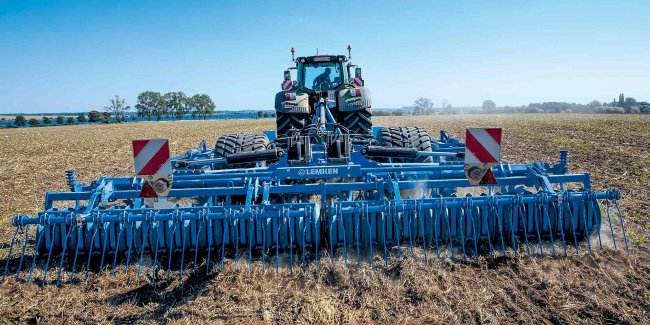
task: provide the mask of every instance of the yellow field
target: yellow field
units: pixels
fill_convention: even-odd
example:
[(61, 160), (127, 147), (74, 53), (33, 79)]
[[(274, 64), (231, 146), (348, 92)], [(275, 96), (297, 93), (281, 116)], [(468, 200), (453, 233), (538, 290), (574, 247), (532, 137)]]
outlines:
[[(452, 136), (463, 138), (465, 127), (504, 127), (504, 159), (514, 163), (540, 160), (557, 161), (560, 147), (570, 150), (570, 169), (577, 172), (590, 172), (595, 189), (620, 188), (624, 197), (622, 205), (628, 225), (633, 254), (630, 258), (607, 249), (597, 250), (594, 256), (576, 256), (561, 260), (548, 257), (482, 261), (479, 266), (435, 259), (426, 265), (418, 258), (393, 259), (387, 266), (379, 261), (372, 267), (366, 264), (345, 266), (343, 262), (326, 263), (289, 275), (287, 270), (262, 272), (258, 264), (249, 272), (242, 261), (240, 271), (234, 271), (234, 261), (228, 261), (223, 272), (216, 271), (206, 277), (186, 277), (180, 283), (175, 276), (153, 287), (144, 278), (138, 284), (133, 275), (127, 276), (119, 272), (117, 277), (91, 275), (88, 285), (47, 286), (43, 289), (13, 283), (0, 286), (0, 323), (43, 321), (56, 323), (73, 322), (227, 322), (255, 323), (324, 322), (495, 322), (623, 322), (642, 323), (650, 320), (650, 255), (648, 248), (650, 209), (648, 194), (650, 180), (650, 115), (512, 115), (478, 116), (461, 115), (418, 117), (377, 117), (374, 124), (383, 126), (417, 125), (424, 127), (435, 137), (439, 129), (447, 129)], [(4, 268), (4, 262), (13, 230), (9, 219), (15, 213), (34, 214), (42, 207), (45, 191), (66, 189), (64, 170), (76, 168), (81, 182), (89, 182), (101, 176), (133, 175), (131, 140), (139, 138), (169, 138), (173, 154), (180, 154), (206, 139), (211, 146), (218, 136), (227, 133), (259, 131), (275, 128), (273, 119), (255, 120), (153, 122), (101, 125), (89, 125), (0, 130), (0, 267)]]

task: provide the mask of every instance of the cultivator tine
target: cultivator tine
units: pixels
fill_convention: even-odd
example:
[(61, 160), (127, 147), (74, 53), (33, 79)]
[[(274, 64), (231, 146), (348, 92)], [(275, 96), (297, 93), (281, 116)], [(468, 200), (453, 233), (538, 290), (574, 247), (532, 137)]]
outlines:
[(335, 211), (335, 219), (337, 219), (337, 222), (342, 230), (342, 231), (344, 235), (342, 236), (343, 240), (343, 245), (344, 259), (346, 265), (348, 263), (347, 250), (346, 233), (344, 225), (343, 218), (340, 211)]
[(558, 207), (559, 205), (558, 214), (558, 229), (560, 230), (562, 245), (563, 243), (564, 257), (568, 257), (568, 252), (565, 238), (564, 229), (563, 211), (563, 207), (562, 196), (558, 194)]
[(355, 221), (355, 227), (354, 225), (355, 231), (354, 235), (355, 241), (357, 260), (357, 265), (359, 265), (361, 261), (360, 250), (360, 231), (359, 227), (360, 223), (360, 220), (359, 220), (361, 216), (355, 213), (354, 219)]
[(181, 231), (182, 243), (181, 258), (181, 262), (179, 275), (179, 279), (182, 280), (183, 276), (184, 264), (185, 259), (186, 243), (187, 232), (184, 230), (182, 225)]
[(27, 244), (28, 240), (29, 232), (29, 225), (26, 225), (25, 230), (25, 238), (23, 244), (22, 253), (21, 251), (21, 256), (18, 267), (16, 273), (16, 281), (18, 280), (21, 272), (25, 254)]
[(514, 255), (515, 259), (518, 255), (518, 251), (517, 238), (515, 235), (515, 229), (514, 231), (515, 225), (515, 220), (516, 222), (514, 215), (519, 213), (518, 212), (518, 205), (515, 204), (510, 210), (511, 212), (510, 214), (509, 212), (510, 222), (511, 238)]
[(4, 270), (2, 281), (2, 283), (4, 283), (8, 270), (9, 262), (10, 262), (14, 244), (18, 233), (21, 228), (20, 227), (16, 227), (16, 229), (12, 238), (9, 251), (7, 257)]
[(417, 212), (419, 217), (419, 224), (420, 234), (422, 238), (423, 252), (425, 263), (426, 264), (428, 264), (427, 251), (427, 245), (425, 232), (424, 227), (424, 214), (423, 214), (421, 202), (418, 202), (417, 208)]
[[(137, 275), (137, 281), (139, 282), (140, 280), (142, 267), (143, 263), (144, 251), (146, 245), (147, 239), (148, 241), (147, 236), (149, 231), (142, 231), (142, 239), (140, 251), (139, 261)], [(146, 225), (148, 230), (152, 228), (151, 219), (152, 221), (152, 212), (148, 212), (146, 220), (141, 223), (141, 230)]]
[(210, 262), (211, 246), (213, 238), (212, 230), (213, 232), (212, 223), (212, 219), (208, 219), (208, 225), (206, 231), (208, 245), (207, 249), (206, 266), (206, 277), (210, 272)]
[[(596, 209), (599, 209), (597, 202), (595, 198), (590, 198), (588, 202), (589, 206), (588, 211), (590, 212), (589, 215), (590, 218), (594, 217), (593, 218), (592, 220), (596, 220)], [(603, 245), (600, 230), (600, 226), (601, 222), (598, 222), (599, 226), (596, 230), (598, 236), (599, 248), (602, 249)], [(596, 202), (596, 204), (593, 203)]]
[(517, 206), (518, 210), (518, 214), (522, 221), (522, 223), (524, 230), (524, 236), (526, 247), (527, 256), (530, 256), (530, 249), (528, 237), (527, 224), (528, 223), (526, 217), (524, 213), (524, 207), (525, 209), (521, 195), (518, 195), (517, 200), (518, 201)]
[[(500, 240), (502, 251), (503, 257), (506, 257), (506, 249), (505, 240), (503, 232), (503, 209), (498, 209), (497, 198), (493, 196), (490, 202), (490, 208), (494, 213), (495, 218), (497, 219), (497, 223), (499, 232)], [(512, 224), (512, 220), (511, 218), (511, 222)]]
[(387, 226), (385, 217), (386, 217), (384, 212), (381, 212), (382, 235), (383, 249), (383, 256), (385, 264), (386, 266), (388, 262), (387, 257), (387, 253), (386, 236)]
[[(235, 216), (234, 223), (234, 228), (235, 228), (233, 232), (234, 234), (235, 248), (235, 254), (234, 258), (235, 262), (235, 270), (238, 271), (239, 257), (240, 257), (239, 252), (239, 218)], [(232, 209), (231, 212), (232, 214)]]
[[(301, 249), (302, 247), (301, 254), (301, 259), (302, 257), (301, 263), (301, 267), (304, 271), (307, 267), (306, 262), (306, 251), (305, 253), (306, 245), (306, 236), (307, 226), (304, 221), (308, 219), (303, 219), (302, 236)], [(311, 226), (312, 218), (312, 214), (313, 212), (310, 207), (308, 217), (310, 222), (309, 223)]]
[[(31, 283), (33, 272), (33, 271), (38, 254), (39, 249), (41, 241), (44, 235), (44, 230), (39, 233), (35, 248), (29, 273), (28, 278), (27, 285), (29, 286)], [(16, 279), (17, 281), (18, 279), (18, 273)]]
[(444, 215), (445, 220), (447, 224), (447, 230), (449, 241), (450, 250), (451, 250), (452, 259), (455, 259), (455, 254), (453, 244), (451, 228), (451, 222), (449, 213), (447, 207), (447, 202), (443, 200), (442, 208), (442, 212)]
[[(156, 283), (155, 282), (156, 275), (157, 261), (158, 251), (160, 239), (158, 236), (159, 232), (159, 230), (160, 224), (159, 226), (160, 221), (156, 221), (156, 237), (155, 242), (156, 240), (155, 246), (154, 259), (152, 267), (152, 284)], [(164, 234), (164, 230), (163, 228), (163, 232)]]
[(433, 224), (434, 233), (435, 241), (434, 239), (436, 254), (439, 259), (440, 255), (438, 242), (439, 238), (438, 231), (438, 223), (440, 212), (441, 214), (440, 206), (436, 206), (434, 214), (435, 214)]
[(251, 272), (252, 270), (252, 255), (254, 236), (253, 216), (253, 212), (249, 211), (248, 225), (249, 229), (249, 233), (248, 244), (249, 242), (248, 257), (247, 261), (248, 263), (248, 271)]
[(125, 226), (124, 222), (119, 224), (119, 229), (118, 234), (116, 240), (116, 244), (111, 273), (112, 276), (115, 277), (116, 264), (117, 262), (119, 246), (120, 239), (124, 230)]
[(361, 206), (361, 212), (367, 223), (369, 231), (369, 236), (368, 245), (370, 254), (369, 259), (371, 268), (372, 267), (374, 256), (372, 247), (373, 245), (373, 238), (375, 237), (373, 234), (374, 227), (371, 223), (371, 219), (369, 214), (368, 211), (368, 207), (367, 205), (362, 203)]
[(104, 238), (102, 246), (102, 250), (100, 266), (99, 273), (100, 277), (103, 274), (105, 257), (106, 249), (108, 241), (109, 236), (108, 234), (109, 232), (107, 230), (108, 226), (107, 224), (100, 221), (104, 230), (103, 233)]
[(412, 256), (413, 252), (413, 238), (414, 234), (412, 232), (412, 226), (411, 222), (412, 218), (412, 211), (405, 212), (404, 206), (402, 203), (402, 209), (403, 213), (407, 219), (407, 227), (408, 231), (407, 235), (409, 240), (409, 251)]
[(288, 219), (289, 233), (289, 238), (290, 242), (289, 246), (290, 252), (289, 256), (290, 258), (290, 274), (293, 274), (293, 230), (292, 219), (294, 218), (289, 217), (289, 215), (288, 210), (283, 208), (283, 212), (285, 220)]
[(567, 201), (567, 208), (568, 216), (570, 220), (571, 229), (572, 231), (574, 244), (577, 256), (579, 253), (579, 248), (577, 240), (576, 229), (575, 223), (574, 221), (574, 217), (570, 206), (569, 206), (571, 198), (568, 192), (566, 194), (567, 198), (566, 203)]
[(467, 197), (466, 207), (467, 205), (468, 209), (466, 212), (466, 214), (468, 210), (471, 215), (472, 216), (468, 219), (472, 221), (472, 237), (474, 246), (475, 258), (476, 263), (478, 263), (479, 257), (477, 238), (476, 232), (477, 232), (475, 224), (474, 214), (473, 214), (471, 209), (472, 205), (471, 199)]
[(75, 270), (76, 266), (79, 249), (79, 247), (83, 239), (82, 238), (82, 230), (79, 224), (76, 225), (77, 235), (77, 240), (75, 248), (75, 252), (73, 260), (73, 262), (70, 274), (70, 283), (73, 283)]
[[(175, 240), (174, 235), (175, 237), (176, 225), (177, 221), (176, 220), (172, 220), (172, 225), (170, 228), (169, 242), (167, 246), (168, 252), (168, 268), (166, 272), (168, 274), (167, 275), (168, 280), (171, 276), (171, 266), (173, 250)], [(176, 214), (175, 217), (177, 217)]]
[(199, 212), (200, 216), (198, 222), (197, 220), (198, 225), (198, 229), (196, 234), (196, 242), (194, 248), (194, 255), (193, 270), (193, 274), (196, 274), (197, 266), (199, 239), (201, 235), (201, 233), (205, 219), (204, 221), (205, 215), (205, 211), (203, 210)]
[(56, 285), (60, 287), (61, 278), (65, 256), (67, 244), (74, 228), (76, 228), (76, 225), (71, 225), (62, 244), (61, 258), (60, 260), (58, 272)]
[(266, 220), (262, 219), (261, 221), (258, 217), (257, 221), (260, 222), (262, 231), (261, 232), (262, 238), (261, 255), (262, 269), (262, 273), (266, 272), (265, 271), (266, 250), (265, 243), (266, 245)]
[[(49, 265), (52, 255), (52, 250), (54, 246), (53, 242), (52, 244), (51, 242), (49, 250), (48, 255), (44, 269), (44, 273), (41, 285), (42, 288), (46, 284), (48, 269), (49, 271)], [(55, 228), (54, 226), (51, 226), (51, 236), (52, 240), (54, 240)]]
[[(587, 242), (587, 246), (589, 251), (589, 253), (593, 255), (591, 247), (589, 232), (589, 229), (587, 225), (587, 216), (588, 218), (586, 211), (585, 211), (583, 202), (581, 202), (579, 210), (577, 210), (578, 216), (582, 215), (583, 216), (583, 220), (584, 228), (585, 238)], [(577, 202), (573, 204), (577, 205)], [(589, 198), (586, 199), (589, 200)]]
[(622, 214), (620, 209), (618, 203), (617, 199), (614, 199), (614, 205), (618, 213), (622, 231), (623, 233), (625, 243), (626, 251), (628, 256), (630, 255), (626, 230)]
[(554, 239), (552, 226), (549, 214), (548, 213), (548, 201), (546, 195), (544, 195), (544, 200), (545, 204), (540, 204), (540, 208), (542, 212), (543, 223), (542, 228), (545, 226), (546, 222), (548, 222), (548, 226), (550, 239), (550, 243), (552, 251), (552, 256), (555, 256), (556, 252), (555, 251), (555, 241)]
[[(126, 237), (128, 237), (127, 252), (126, 262), (125, 267), (125, 274), (129, 275), (128, 274), (129, 269), (129, 265), (131, 258), (132, 245), (133, 237), (132, 230), (133, 232), (133, 223), (127, 221), (128, 224)], [(129, 236), (129, 233), (131, 233), (131, 236)]]
[[(397, 220), (398, 215), (397, 208), (397, 204), (392, 204), (394, 212), (392, 215), (391, 219), (393, 220), (394, 228), (395, 239), (397, 244), (397, 247), (398, 257), (402, 257), (401, 247), (400, 238), (400, 226)], [(389, 211), (391, 206), (389, 202)]]
[(612, 238), (613, 244), (615, 250), (618, 251), (617, 247), (616, 238), (614, 232), (612, 223), (611, 219), (610, 210), (610, 202), (607, 198), (607, 200), (605, 200), (606, 204), (606, 212), (608, 220)]
[(539, 208), (537, 205), (531, 204), (529, 206), (529, 217), (531, 213), (532, 214), (534, 225), (533, 225), (536, 231), (536, 233), (538, 240), (538, 247), (540, 255), (543, 255), (543, 251), (541, 235), (539, 221)]
[(276, 237), (274, 242), (276, 243), (275, 265), (275, 268), (276, 274), (279, 270), (279, 256), (280, 236), (280, 227), (281, 229), (279, 222), (276, 223), (278, 223), (278, 227), (276, 227), (275, 235)]
[(461, 239), (461, 245), (463, 256), (463, 262), (466, 262), (466, 258), (465, 241), (464, 235), (465, 229), (464, 220), (467, 213), (467, 209), (464, 210), (466, 211), (461, 212), (459, 222), (460, 220), (460, 230), (459, 228)]
[(223, 226), (225, 232), (222, 235), (221, 256), (220, 267), (220, 271), (224, 270), (225, 257), (225, 253), (226, 239), (228, 238), (228, 234), (230, 226), (232, 222), (230, 214), (227, 214), (226, 219), (223, 220), (228, 220), (228, 223)]

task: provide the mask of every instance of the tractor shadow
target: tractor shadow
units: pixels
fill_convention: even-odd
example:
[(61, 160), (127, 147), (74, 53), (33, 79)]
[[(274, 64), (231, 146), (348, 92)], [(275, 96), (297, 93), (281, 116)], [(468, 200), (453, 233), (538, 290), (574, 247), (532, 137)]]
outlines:
[(200, 297), (209, 283), (220, 274), (217, 270), (206, 275), (199, 272), (192, 274), (183, 281), (179, 283), (178, 279), (163, 279), (157, 280), (155, 284), (148, 283), (144, 285), (129, 291), (120, 293), (109, 298), (108, 301), (112, 306), (130, 305), (138, 307), (145, 307), (151, 304), (158, 304), (154, 310), (139, 314), (119, 315), (109, 315), (109, 319), (117, 323), (131, 323), (140, 322), (148, 320), (153, 321), (159, 324), (166, 324), (168, 321), (180, 318), (180, 315), (166, 314), (169, 309), (184, 305)]

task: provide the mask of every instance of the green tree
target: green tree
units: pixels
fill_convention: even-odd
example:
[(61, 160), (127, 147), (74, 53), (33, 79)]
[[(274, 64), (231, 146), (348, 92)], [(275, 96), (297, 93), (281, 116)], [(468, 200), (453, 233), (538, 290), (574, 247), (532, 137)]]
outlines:
[(63, 125), (65, 121), (65, 118), (64, 117), (59, 115), (59, 116), (56, 117), (56, 123), (59, 125)]
[(263, 116), (264, 118), (268, 118), (269, 117), (269, 113), (268, 112), (264, 112)]
[(403, 116), (404, 114), (404, 112), (400, 109), (398, 109), (394, 111), (393, 114), (395, 116)]
[(125, 113), (130, 110), (130, 106), (126, 105), (126, 101), (118, 96), (120, 95), (115, 95), (114, 98), (109, 99), (109, 106), (105, 106), (105, 111), (115, 116), (117, 122), (125, 121)]
[(83, 114), (79, 114), (77, 118), (78, 122), (81, 123), (85, 122), (86, 120), (86, 116)]
[(44, 125), (48, 125), (51, 124), (52, 121), (50, 120), (52, 119), (46, 116), (45, 116), (42, 118), (43, 122)]
[(262, 118), (263, 114), (263, 112), (262, 111), (258, 111), (257, 114), (257, 118), (260, 119)]
[(496, 109), (496, 105), (494, 102), (494, 101), (487, 99), (489, 100), (485, 100), (482, 104), (482, 110), (486, 112), (492, 112)]
[(67, 124), (70, 125), (74, 125), (74, 117), (71, 116), (67, 118)]
[(209, 115), (213, 115), (216, 107), (212, 99), (208, 95), (204, 94), (195, 94), (191, 100), (194, 112), (196, 110), (196, 114), (204, 119)]
[(103, 123), (110, 123), (111, 121), (110, 119), (112, 115), (110, 112), (102, 112), (102, 119)]
[(39, 123), (37, 119), (33, 118), (31, 118), (28, 123), (29, 123), (30, 126), (35, 127), (39, 126)]
[(14, 122), (15, 125), (20, 127), (25, 126), (26, 120), (26, 118), (22, 115), (17, 115)]
[(162, 95), (158, 92), (146, 91), (139, 94), (137, 98), (137, 103), (135, 107), (137, 111), (137, 116), (142, 117), (146, 117), (150, 122), (154, 115), (159, 119), (162, 114), (158, 114), (158, 112), (161, 108)]
[(433, 112), (434, 102), (433, 104), (432, 100), (428, 98), (421, 97), (414, 101), (414, 106), (413, 115), (424, 115), (428, 113), (429, 112)]
[(591, 101), (588, 105), (591, 107), (598, 107), (603, 105), (599, 102), (600, 101), (595, 100)]
[(167, 116), (173, 115), (175, 119), (180, 120), (184, 115), (186, 111), (187, 104), (186, 97), (184, 93), (179, 91), (180, 92), (169, 92), (164, 95), (165, 105), (167, 111), (166, 112)]
[(618, 105), (616, 106), (623, 107), (623, 105), (625, 98), (623, 93), (619, 94), (619, 96)]
[(101, 113), (95, 110), (93, 110), (88, 113), (88, 118), (89, 122), (96, 123), (101, 121), (102, 119), (102, 117)]

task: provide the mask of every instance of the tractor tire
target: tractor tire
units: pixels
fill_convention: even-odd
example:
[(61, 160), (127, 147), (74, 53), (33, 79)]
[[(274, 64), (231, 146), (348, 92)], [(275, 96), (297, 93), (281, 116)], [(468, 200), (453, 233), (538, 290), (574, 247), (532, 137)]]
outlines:
[(308, 125), (310, 117), (309, 114), (291, 114), (278, 112), (276, 113), (277, 131), (278, 136), (286, 135), (291, 129), (295, 129), (302, 130), (307, 123)]
[(370, 134), (372, 131), (371, 111), (368, 109), (362, 109), (362, 110), (346, 112), (342, 112), (343, 118), (343, 125), (353, 134)]
[[(244, 134), (229, 134), (221, 136), (217, 140), (214, 151), (214, 158), (221, 158), (233, 153), (252, 152), (266, 149), (269, 143), (269, 139), (266, 135), (258, 133), (248, 133)], [(248, 168), (257, 167), (256, 163), (248, 163), (229, 165), (230, 168)], [(260, 162), (260, 166), (264, 166), (265, 162)]]
[[(392, 147), (415, 148), (419, 151), (431, 151), (432, 147), (431, 140), (427, 132), (423, 129), (419, 127), (387, 127), (380, 130), (379, 141), (380, 145)], [(432, 157), (419, 157), (414, 159), (410, 158), (393, 158), (393, 162), (405, 163), (410, 162), (422, 163), (433, 162)]]

